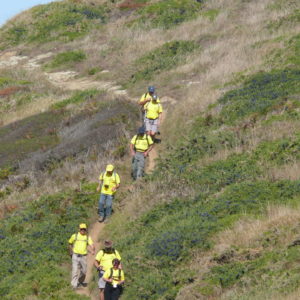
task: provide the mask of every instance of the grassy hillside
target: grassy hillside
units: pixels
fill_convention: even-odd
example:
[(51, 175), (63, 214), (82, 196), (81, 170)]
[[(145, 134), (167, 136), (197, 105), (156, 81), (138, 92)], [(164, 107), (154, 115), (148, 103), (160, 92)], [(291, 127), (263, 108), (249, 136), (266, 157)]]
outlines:
[[(299, 132), (300, 118), (299, 5), (294, 1), (272, 0), (257, 1), (221, 0), (193, 1), (179, 0), (157, 1), (132, 0), (128, 1), (64, 1), (36, 7), (13, 19), (0, 29), (2, 53), (12, 52), (32, 58), (50, 51), (49, 55), (41, 59), (39, 69), (26, 68), (26, 57), (16, 66), (1, 66), (0, 89), (0, 112), (2, 120), (0, 154), (0, 204), (2, 221), (0, 231), (1, 270), (0, 294), (3, 299), (85, 299), (69, 289), (70, 264), (65, 243), (80, 221), (94, 222), (96, 214), (95, 182), (99, 172), (108, 161), (115, 163), (122, 176), (122, 188), (116, 199), (114, 216), (99, 237), (113, 239), (123, 258), (127, 282), (122, 299), (298, 299), (300, 278), (298, 274), (299, 249), (296, 241), (300, 233), (300, 183), (299, 179), (300, 139)], [(162, 144), (156, 147), (159, 154), (155, 170), (141, 181), (132, 183), (130, 179), (130, 159), (127, 154), (128, 141), (138, 125), (138, 109), (134, 103), (149, 83), (156, 85), (166, 112), (162, 131)], [(66, 88), (71, 79), (63, 79), (61, 85), (55, 85), (50, 76), (64, 71), (75, 72), (74, 84), (115, 82), (127, 90), (129, 97), (115, 95), (111, 89), (90, 88), (70, 90)], [(43, 113), (35, 111), (38, 105), (45, 107)]]

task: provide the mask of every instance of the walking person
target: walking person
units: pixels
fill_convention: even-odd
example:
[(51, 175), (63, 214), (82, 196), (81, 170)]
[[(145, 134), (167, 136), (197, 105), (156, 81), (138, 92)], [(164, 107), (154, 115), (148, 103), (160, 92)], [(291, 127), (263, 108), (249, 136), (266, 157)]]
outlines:
[(117, 258), (112, 261), (113, 267), (105, 271), (104, 276), (103, 274), (103, 279), (106, 283), (104, 292), (105, 298), (105, 300), (118, 300), (122, 292), (123, 286), (123, 285), (125, 281), (124, 271), (118, 266), (120, 266), (120, 262)]
[[(141, 97), (139, 101), (139, 103), (141, 110), (141, 118), (142, 126), (146, 125), (145, 124), (145, 108), (146, 104), (150, 102), (151, 101), (156, 89), (155, 88), (154, 86), (149, 86), (148, 88), (148, 92), (144, 93)], [(159, 98), (157, 98), (157, 102), (159, 103), (160, 102)]]
[[(104, 242), (104, 248), (97, 253), (94, 264), (97, 269), (99, 273), (99, 277), (98, 284), (100, 295), (100, 300), (104, 300), (104, 290), (106, 285), (106, 281), (104, 280), (103, 276), (107, 270), (110, 270), (113, 266), (113, 260), (117, 258), (121, 262), (121, 257), (119, 253), (116, 249), (113, 248), (113, 244), (112, 241), (107, 240), (105, 241)], [(122, 266), (121, 263), (120, 262), (119, 267), (121, 270)]]
[(151, 137), (145, 133), (145, 129), (144, 127), (140, 127), (137, 134), (132, 139), (130, 145), (130, 151), (133, 158), (132, 161), (132, 176), (134, 180), (135, 180), (143, 176), (144, 174), (145, 160), (148, 155), (152, 149), (153, 147), (153, 141)]
[(99, 184), (97, 188), (97, 192), (101, 192), (99, 200), (98, 210), (99, 218), (99, 222), (103, 222), (103, 221), (107, 222), (112, 212), (112, 204), (114, 197), (115, 194), (120, 185), (120, 178), (118, 174), (114, 171), (114, 166), (110, 164), (106, 166), (106, 171), (101, 173), (99, 177)]
[(161, 141), (155, 139), (155, 135), (158, 131), (158, 126), (160, 125), (162, 117), (162, 113), (163, 111), (161, 103), (157, 101), (158, 99), (157, 95), (153, 95), (152, 100), (148, 102), (144, 105), (146, 113), (145, 117), (145, 121), (146, 133), (151, 136), (152, 140), (155, 142)]
[(95, 253), (95, 248), (93, 242), (91, 238), (87, 233), (87, 225), (83, 223), (79, 225), (79, 232), (72, 235), (68, 242), (69, 244), (69, 250), (72, 257), (72, 275), (71, 284), (74, 289), (78, 288), (80, 285), (84, 287), (88, 285), (85, 280), (87, 269), (87, 255), (89, 251), (93, 256)]

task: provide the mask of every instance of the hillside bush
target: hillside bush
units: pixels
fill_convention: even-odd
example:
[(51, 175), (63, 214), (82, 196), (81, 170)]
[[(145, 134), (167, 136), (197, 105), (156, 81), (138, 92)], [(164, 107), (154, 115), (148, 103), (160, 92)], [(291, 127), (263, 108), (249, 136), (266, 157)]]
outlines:
[(183, 22), (191, 19), (196, 17), (199, 13), (202, 7), (202, 1), (176, 0), (165, 0), (152, 3), (138, 10), (137, 14), (141, 16), (132, 24), (137, 24), (141, 25), (147, 23), (152, 27), (161, 27), (167, 29), (182, 23)]
[(45, 68), (48, 69), (54, 69), (61, 66), (68, 67), (70, 67), (76, 63), (80, 62), (86, 59), (86, 54), (81, 50), (76, 50), (72, 51), (68, 51), (60, 53), (59, 53), (53, 58), (51, 62), (45, 65)]
[(284, 70), (275, 70), (271, 72), (262, 72), (253, 76), (245, 82), (241, 88), (227, 92), (223, 97), (217, 101), (223, 106), (220, 115), (223, 120), (227, 123), (232, 123), (237, 120), (250, 115), (254, 113), (265, 114), (286, 97), (300, 92), (299, 79), (300, 81), (300, 70), (288, 69)]
[(148, 80), (152, 78), (157, 74), (161, 73), (162, 71), (171, 69), (182, 63), (184, 63), (186, 56), (190, 54), (199, 47), (194, 41), (171, 41), (173, 42), (168, 42), (161, 46), (155, 49), (136, 60), (135, 65), (137, 70), (131, 77), (131, 82), (135, 82), (141, 80)]
[(52, 109), (57, 110), (62, 109), (68, 105), (71, 104), (79, 104), (94, 98), (94, 97), (100, 93), (100, 91), (98, 90), (87, 90), (83, 91), (79, 91), (74, 93), (74, 95), (69, 98), (56, 103), (51, 106)]

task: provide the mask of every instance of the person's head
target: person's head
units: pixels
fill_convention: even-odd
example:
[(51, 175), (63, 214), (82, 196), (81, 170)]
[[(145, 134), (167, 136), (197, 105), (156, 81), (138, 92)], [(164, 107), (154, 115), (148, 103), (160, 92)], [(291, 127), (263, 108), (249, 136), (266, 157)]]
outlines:
[(107, 174), (111, 175), (112, 174), (114, 170), (114, 166), (112, 164), (108, 164), (106, 167), (106, 170)]
[(104, 244), (105, 249), (111, 249), (113, 245), (113, 242), (110, 240), (106, 240), (105, 239)]
[(137, 134), (141, 136), (143, 136), (145, 134), (145, 130), (144, 126), (141, 126), (138, 130)]
[(155, 93), (152, 97), (152, 100), (155, 102), (157, 102), (158, 98), (156, 94)]
[(86, 234), (87, 230), (87, 225), (85, 223), (81, 223), (79, 226), (80, 233), (84, 235)]
[(155, 87), (153, 86), (149, 86), (148, 89), (148, 93), (151, 95), (153, 95), (155, 91)]
[(120, 262), (120, 260), (116, 258), (112, 260), (113, 267), (116, 269), (119, 268)]

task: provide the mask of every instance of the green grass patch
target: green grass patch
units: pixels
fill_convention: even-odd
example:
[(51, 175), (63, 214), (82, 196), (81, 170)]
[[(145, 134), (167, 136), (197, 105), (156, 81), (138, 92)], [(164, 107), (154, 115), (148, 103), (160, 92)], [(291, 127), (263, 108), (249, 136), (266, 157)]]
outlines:
[(43, 43), (56, 40), (67, 42), (83, 36), (89, 32), (89, 30), (106, 22), (108, 15), (108, 9), (104, 6), (91, 6), (83, 4), (66, 1), (62, 2), (53, 2), (49, 4), (36, 6), (27, 12), (27, 20), (23, 21), (21, 18), (7, 24), (1, 30), (1, 44), (8, 45), (17, 45), (21, 43)]
[(73, 51), (68, 51), (57, 54), (52, 60), (51, 62), (45, 65), (45, 69), (49, 70), (57, 68), (62, 66), (67, 67), (71, 67), (75, 64), (80, 62), (86, 59), (86, 54), (81, 50), (75, 50)]
[(95, 96), (100, 94), (102, 92), (98, 90), (84, 90), (86, 91), (81, 91), (75, 92), (75, 94), (71, 97), (69, 98), (54, 104), (51, 107), (52, 109), (57, 110), (62, 109), (71, 104), (80, 104), (89, 100), (94, 99)]
[(186, 56), (192, 53), (197, 49), (199, 49), (199, 45), (193, 41), (171, 41), (173, 42), (168, 42), (146, 54), (140, 58), (135, 62), (135, 67), (137, 70), (131, 77), (131, 82), (134, 83), (141, 80), (147, 80), (152, 79), (156, 75), (160, 73), (165, 70), (169, 70), (185, 62)]
[(188, 20), (195, 18), (199, 13), (202, 7), (202, 1), (176, 0), (164, 0), (150, 4), (145, 7), (138, 10), (137, 13), (140, 16), (130, 25), (137, 25), (139, 26), (144, 25), (152, 27), (159, 27), (167, 29), (180, 24)]

